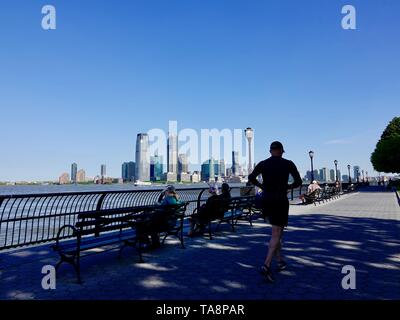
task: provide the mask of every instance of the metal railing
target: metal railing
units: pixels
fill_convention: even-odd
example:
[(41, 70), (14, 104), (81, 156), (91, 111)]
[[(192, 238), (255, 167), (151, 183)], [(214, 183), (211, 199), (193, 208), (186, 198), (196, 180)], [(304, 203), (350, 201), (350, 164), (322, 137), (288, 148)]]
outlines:
[[(158, 189), (150, 190), (135, 190), (91, 192), (27, 194), (0, 196), (0, 250), (55, 241), (59, 229), (66, 224), (74, 225), (78, 214), (86, 212), (103, 211), (149, 205), (156, 203), (162, 191)], [(177, 190), (181, 201), (190, 202), (185, 215), (190, 215), (196, 207), (208, 198), (208, 188), (183, 188)], [(238, 196), (240, 187), (232, 187), (232, 194)]]
[[(82, 192), (74, 192), (12, 195), (0, 196), (0, 250), (55, 241), (59, 229), (66, 224), (75, 225), (78, 214), (88, 212), (137, 207), (155, 204), (163, 190), (157, 189), (145, 190), (104, 191)], [(195, 209), (209, 197), (208, 188), (176, 188), (181, 200), (189, 203), (187, 208), (186, 215), (191, 215)], [(293, 199), (305, 191), (304, 186), (288, 191), (288, 199)], [(231, 187), (232, 196), (240, 196), (240, 187)], [(71, 236), (66, 234), (65, 238)]]

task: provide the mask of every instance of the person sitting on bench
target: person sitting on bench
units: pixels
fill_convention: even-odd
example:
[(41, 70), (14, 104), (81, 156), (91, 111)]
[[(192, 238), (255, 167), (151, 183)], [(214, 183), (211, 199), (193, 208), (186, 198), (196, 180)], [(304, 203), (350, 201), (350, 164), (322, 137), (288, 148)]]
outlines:
[[(146, 227), (151, 231), (149, 234), (151, 238), (151, 248), (157, 248), (161, 246), (160, 242), (159, 233), (161, 232), (169, 226), (176, 225), (177, 217), (171, 215), (171, 211), (166, 208), (164, 210), (160, 209), (155, 211), (154, 212), (149, 223)], [(170, 185), (162, 194), (159, 200), (159, 206), (161, 207), (167, 207), (182, 204), (177, 193), (174, 186)]]
[(311, 201), (315, 196), (316, 192), (321, 189), (321, 188), (316, 180), (315, 180), (308, 186), (307, 191), (307, 193), (300, 196), (301, 201), (302, 199), (302, 204), (307, 204), (313, 202)]
[(201, 233), (203, 233), (205, 227), (210, 220), (218, 219), (222, 219), (224, 215), (229, 209), (229, 203), (231, 199), (230, 187), (227, 183), (223, 183), (221, 187), (221, 194), (218, 194), (218, 187), (215, 185), (210, 187), (209, 192), (211, 195), (207, 200), (207, 202), (200, 207), (198, 212), (191, 217), (191, 221), (190, 230), (188, 235), (192, 237), (197, 230)]

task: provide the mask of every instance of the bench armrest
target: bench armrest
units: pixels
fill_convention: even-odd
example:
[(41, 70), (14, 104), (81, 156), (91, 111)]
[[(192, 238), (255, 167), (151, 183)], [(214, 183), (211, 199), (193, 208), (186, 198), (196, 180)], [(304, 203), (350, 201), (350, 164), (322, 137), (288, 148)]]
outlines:
[(65, 225), (59, 229), (57, 235), (56, 239), (56, 243), (53, 247), (54, 250), (58, 250), (60, 249), (60, 245), (59, 245), (61, 233), (66, 229), (68, 228), (73, 230), (73, 235), (71, 236), (75, 236), (76, 235), (78, 230), (72, 225)]

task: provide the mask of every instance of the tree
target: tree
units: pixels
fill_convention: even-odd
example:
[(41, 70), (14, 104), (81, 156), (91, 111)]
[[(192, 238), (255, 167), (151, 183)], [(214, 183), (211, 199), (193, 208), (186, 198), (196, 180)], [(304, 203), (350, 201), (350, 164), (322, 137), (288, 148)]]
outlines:
[(377, 144), (375, 149), (371, 156), (371, 161), (373, 166), (375, 170), (379, 172), (394, 173), (400, 173), (400, 117), (395, 117), (388, 125), (382, 134), (380, 139)]

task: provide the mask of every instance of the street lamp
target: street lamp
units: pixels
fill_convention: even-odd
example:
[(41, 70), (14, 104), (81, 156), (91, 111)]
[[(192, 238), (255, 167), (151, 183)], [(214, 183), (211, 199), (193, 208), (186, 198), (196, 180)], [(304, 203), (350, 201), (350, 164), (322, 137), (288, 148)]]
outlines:
[(347, 165), (348, 171), (348, 176), (350, 185), (352, 181), (351, 182), (351, 177), (350, 170), (351, 166), (349, 165)]
[(338, 173), (337, 164), (338, 166), (338, 161), (336, 160), (334, 160), (335, 170), (336, 178), (336, 182), (340, 181), (339, 180)]
[(248, 141), (249, 159), (248, 170), (248, 174), (250, 175), (253, 169), (252, 158), (252, 141), (254, 136), (254, 132), (252, 128), (247, 128), (243, 131), (245, 131), (245, 135)]
[(314, 153), (313, 151), (309, 151), (309, 155), (311, 163), (311, 181), (314, 181), (314, 177), (313, 162)]

